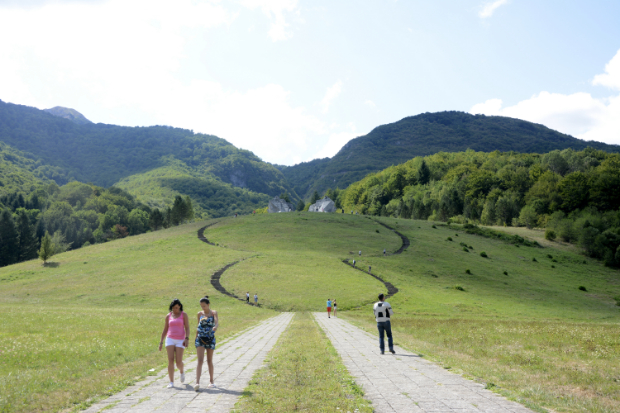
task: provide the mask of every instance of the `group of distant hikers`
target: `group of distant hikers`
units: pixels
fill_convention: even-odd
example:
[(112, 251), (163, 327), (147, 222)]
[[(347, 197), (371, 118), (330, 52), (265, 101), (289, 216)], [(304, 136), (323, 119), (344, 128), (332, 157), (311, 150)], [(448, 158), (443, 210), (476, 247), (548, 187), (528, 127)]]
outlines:
[[(185, 383), (185, 372), (183, 360), (184, 351), (189, 345), (190, 329), (188, 316), (183, 310), (183, 305), (179, 299), (174, 299), (169, 306), (169, 312), (166, 316), (159, 346), (160, 352), (165, 344), (168, 360), (168, 369), (169, 381), (168, 388), (174, 388), (174, 381), (175, 361), (180, 373), (180, 382)], [(219, 325), (219, 319), (217, 311), (211, 309), (209, 296), (204, 296), (199, 302), (202, 310), (197, 313), (197, 328), (194, 343), (197, 354), (196, 382), (194, 386), (194, 391), (199, 391), (203, 364), (206, 353), (209, 374), (209, 383), (207, 388), (216, 388), (214, 381), (213, 355), (216, 344), (215, 334)], [(373, 305), (373, 309), (379, 333), (379, 346), (382, 355), (385, 350), (384, 335), (387, 335), (389, 351), (395, 354), (391, 329), (390, 318), (394, 313), (390, 304), (386, 302), (384, 294), (378, 294), (379, 301)], [(327, 303), (327, 309), (328, 319), (332, 316), (337, 317), (337, 302), (328, 298)], [(249, 292), (246, 292), (246, 300), (249, 304)], [(256, 305), (258, 302), (258, 297), (255, 293), (254, 298)]]

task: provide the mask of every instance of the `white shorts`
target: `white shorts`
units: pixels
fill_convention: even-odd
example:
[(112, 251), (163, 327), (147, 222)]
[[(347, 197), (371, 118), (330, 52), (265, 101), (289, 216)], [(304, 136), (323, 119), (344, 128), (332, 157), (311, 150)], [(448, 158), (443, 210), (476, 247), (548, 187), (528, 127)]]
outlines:
[(183, 346), (184, 340), (185, 339), (174, 339), (167, 337), (166, 338), (165, 345), (166, 347), (171, 346), (173, 346), (181, 348), (185, 348), (184, 344)]

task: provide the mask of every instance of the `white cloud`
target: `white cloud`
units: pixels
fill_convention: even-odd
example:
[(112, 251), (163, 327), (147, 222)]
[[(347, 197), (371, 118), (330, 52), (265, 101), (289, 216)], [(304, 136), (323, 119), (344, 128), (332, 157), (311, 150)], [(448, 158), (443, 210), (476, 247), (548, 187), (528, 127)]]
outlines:
[[(475, 105), (470, 109), (470, 113), (513, 117), (541, 124), (564, 133), (586, 140), (592, 140), (615, 144), (620, 144), (620, 95), (603, 98), (595, 98), (590, 93), (581, 92), (568, 95), (543, 91), (512, 106), (504, 107), (501, 99), (491, 99)], [(594, 77), (593, 84), (603, 85), (613, 89), (620, 89), (620, 72), (618, 66), (620, 50), (606, 66), (606, 73)]]
[(364, 104), (372, 108), (375, 108), (376, 106), (376, 104), (371, 100), (369, 99), (365, 101)]
[[(231, 24), (237, 18), (217, 1), (199, 3), (192, 0), (178, 0), (173, 4), (163, 0), (141, 0), (133, 2), (111, 0), (92, 4), (52, 3), (30, 9), (4, 8), (0, 14), (0, 38), (12, 40), (0, 42), (0, 100), (43, 108), (60, 105), (82, 110), (77, 102), (85, 100), (105, 113), (104, 118), (84, 114), (96, 122), (136, 125), (136, 118), (156, 119), (152, 123), (173, 125), (219, 136), (239, 147), (251, 150), (268, 161), (286, 164), (307, 160), (310, 143), (328, 139), (330, 130), (316, 117), (289, 102), (290, 92), (275, 83), (243, 90), (228, 90), (219, 83), (198, 78), (185, 80), (177, 73), (183, 66), (187, 48), (188, 28), (202, 29), (206, 38), (210, 36), (209, 28)], [(292, 2), (258, 2), (273, 10), (287, 10)]]
[(492, 2), (488, 2), (484, 4), (479, 12), (479, 17), (482, 18), (488, 18), (492, 16), (494, 14), (495, 10), (504, 5), (508, 3), (508, 0), (497, 0)]
[(327, 88), (325, 95), (320, 104), (322, 109), (322, 113), (327, 113), (333, 101), (340, 95), (342, 91), (342, 87), (343, 83), (339, 80), (332, 86)]
[(592, 83), (595, 85), (600, 85), (608, 87), (612, 89), (620, 90), (620, 49), (612, 59), (605, 67), (605, 74), (600, 74), (595, 76)]
[(290, 25), (285, 16), (285, 12), (293, 12), (297, 10), (297, 0), (240, 0), (241, 4), (250, 9), (260, 8), (271, 20), (272, 24), (268, 34), (272, 41), (281, 41), (292, 37), (292, 33), (289, 29)]
[(328, 157), (332, 157), (348, 142), (359, 135), (355, 131), (355, 126), (351, 122), (348, 126), (349, 131), (345, 131), (333, 133), (331, 133), (326, 143), (313, 157), (313, 159), (323, 158)]

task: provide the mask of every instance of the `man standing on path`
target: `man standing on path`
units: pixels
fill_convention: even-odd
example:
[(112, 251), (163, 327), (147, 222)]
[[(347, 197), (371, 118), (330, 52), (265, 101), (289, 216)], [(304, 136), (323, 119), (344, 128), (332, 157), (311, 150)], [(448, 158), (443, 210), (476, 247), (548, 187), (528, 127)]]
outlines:
[(257, 293), (255, 293), (254, 298), (255, 305), (258, 305), (258, 298)]
[(386, 249), (383, 250), (383, 255), (386, 256)]
[(368, 274), (371, 274), (371, 265), (369, 265)]
[(385, 297), (382, 292), (378, 297), (379, 301), (375, 303), (373, 309), (377, 324), (379, 335), (379, 343), (381, 354), (384, 354), (385, 347), (384, 338), (384, 332), (387, 336), (389, 350), (392, 354), (396, 354), (393, 348), (393, 339), (391, 329), (390, 317), (394, 314), (390, 304), (385, 301)]
[(246, 301), (249, 305), (250, 296), (249, 292), (250, 291), (246, 292)]
[(328, 318), (331, 318), (332, 303), (330, 299), (328, 297), (327, 302), (327, 310)]
[(352, 262), (353, 264), (353, 268), (355, 268), (356, 262), (356, 261), (354, 258)]

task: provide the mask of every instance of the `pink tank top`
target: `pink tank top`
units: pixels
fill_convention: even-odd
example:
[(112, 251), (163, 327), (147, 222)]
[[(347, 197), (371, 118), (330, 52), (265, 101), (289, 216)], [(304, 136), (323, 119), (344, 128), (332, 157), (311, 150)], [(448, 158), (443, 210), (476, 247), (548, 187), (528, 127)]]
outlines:
[(175, 319), (172, 317), (172, 313), (169, 314), (168, 323), (168, 328), (167, 337), (173, 339), (177, 340), (181, 340), (185, 338), (184, 319), (184, 312), (181, 312), (181, 315)]

